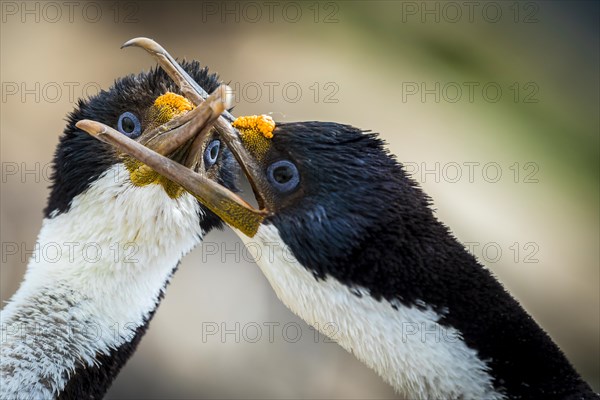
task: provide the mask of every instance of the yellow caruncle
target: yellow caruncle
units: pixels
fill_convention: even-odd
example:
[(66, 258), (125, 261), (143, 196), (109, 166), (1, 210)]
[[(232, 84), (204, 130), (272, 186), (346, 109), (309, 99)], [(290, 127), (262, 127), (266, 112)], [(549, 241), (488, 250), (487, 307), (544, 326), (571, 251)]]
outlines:
[(275, 123), (271, 116), (263, 115), (240, 116), (231, 124), (245, 135), (256, 135), (260, 134), (270, 140), (273, 136), (273, 131), (275, 128)]
[[(189, 100), (182, 96), (171, 92), (167, 92), (156, 99), (146, 114), (146, 124), (145, 131), (150, 130), (194, 109), (195, 107)], [(164, 188), (165, 192), (172, 198), (176, 198), (183, 194), (184, 190), (181, 186), (163, 177), (146, 165), (131, 157), (125, 157), (124, 163), (130, 174), (130, 180), (136, 186), (143, 186), (151, 184), (161, 184)]]
[(146, 129), (151, 129), (167, 122), (174, 118), (194, 109), (195, 107), (188, 99), (180, 95), (171, 92), (167, 92), (157, 98), (149, 110), (147, 117), (148, 123)]
[(262, 160), (264, 157), (271, 144), (270, 140), (273, 136), (273, 132), (276, 125), (272, 117), (265, 115), (252, 115), (250, 116), (246, 116), (238, 117), (232, 124), (233, 127), (239, 130), (241, 138), (245, 148), (255, 156), (258, 160)]

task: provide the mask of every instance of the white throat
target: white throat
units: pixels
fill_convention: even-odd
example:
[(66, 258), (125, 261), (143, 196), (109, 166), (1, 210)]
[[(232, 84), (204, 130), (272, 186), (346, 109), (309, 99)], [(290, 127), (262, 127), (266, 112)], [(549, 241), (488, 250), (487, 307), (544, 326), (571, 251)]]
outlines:
[(261, 248), (261, 254), (255, 254), (256, 261), (281, 301), (306, 322), (333, 339), (376, 372), (406, 398), (451, 398), (502, 399), (503, 395), (494, 390), (486, 362), (478, 358), (476, 351), (468, 348), (457, 330), (442, 326), (438, 322), (442, 316), (429, 307), (408, 307), (401, 304), (375, 300), (364, 288), (349, 288), (332, 277), (320, 282), (296, 260), (281, 238), (277, 228), (272, 225), (261, 225), (253, 239), (237, 232), (251, 253)]
[(47, 398), (56, 395), (65, 385), (69, 376), (80, 363), (93, 367), (96, 354), (107, 354), (131, 339), (156, 306), (160, 295), (180, 259), (200, 241), (203, 234), (199, 222), (199, 204), (187, 193), (175, 200), (168, 197), (161, 185), (134, 187), (129, 180), (129, 174), (122, 164), (117, 164), (107, 171), (85, 191), (73, 199), (69, 211), (44, 220), (24, 281), (19, 289), (0, 314), (2, 333), (0, 344), (0, 398)]

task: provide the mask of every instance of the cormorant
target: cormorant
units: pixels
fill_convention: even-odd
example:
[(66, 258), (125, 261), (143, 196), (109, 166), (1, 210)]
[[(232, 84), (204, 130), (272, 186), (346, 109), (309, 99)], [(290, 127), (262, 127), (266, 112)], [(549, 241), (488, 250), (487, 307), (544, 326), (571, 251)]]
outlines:
[[(204, 179), (211, 179), (234, 191), (237, 164), (210, 127), (223, 110), (231, 107), (231, 95), (219, 87), (218, 77), (196, 62), (184, 62), (181, 67), (172, 58), (161, 64), (167, 73), (159, 68), (118, 79), (110, 89), (88, 99), (79, 101), (74, 111), (70, 113), (54, 157), (51, 190), (34, 253), (29, 262), (24, 281), (0, 314), (3, 333), (0, 345), (0, 399), (78, 398), (101, 398), (126, 361), (133, 353), (146, 330), (182, 257), (196, 246), (209, 230), (223, 226), (221, 220), (179, 185), (166, 179), (128, 155), (91, 137), (81, 129), (78, 121), (92, 119), (113, 127), (118, 133), (200, 173)], [(190, 92), (198, 84), (215, 94), (201, 105)], [(143, 46), (144, 40), (137, 39), (127, 44)]]

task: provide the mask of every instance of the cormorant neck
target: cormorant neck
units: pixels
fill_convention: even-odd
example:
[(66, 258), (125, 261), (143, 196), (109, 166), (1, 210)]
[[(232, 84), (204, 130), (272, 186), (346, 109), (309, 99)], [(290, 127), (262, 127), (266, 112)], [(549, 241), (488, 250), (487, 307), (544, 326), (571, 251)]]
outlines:
[(558, 398), (593, 395), (591, 389), (578, 375), (558, 347), (491, 274), (455, 239), (444, 225), (437, 221), (429, 209), (395, 213), (392, 206), (382, 214), (383, 222), (371, 225), (363, 234), (365, 239), (337, 258), (317, 257), (313, 247), (302, 248), (302, 239), (282, 234), (275, 224), (263, 224), (254, 238), (248, 239), (239, 234), (242, 239), (255, 245), (257, 241), (264, 247), (278, 245), (272, 257), (260, 257), (257, 262), (281, 300), (295, 313), (328, 336), (333, 336), (331, 326), (335, 327), (333, 339), (378, 373), (400, 393), (410, 398)]
[(203, 234), (199, 222), (200, 204), (189, 194), (174, 200), (168, 197), (160, 185), (154, 185), (138, 188), (131, 186), (127, 173), (119, 163), (104, 174), (85, 191), (72, 199), (69, 210), (44, 220), (24, 281), (0, 315), (2, 324), (0, 397), (5, 398), (85, 398), (101, 398), (121, 368), (134, 351), (156, 309), (173, 272), (182, 257), (198, 243)]

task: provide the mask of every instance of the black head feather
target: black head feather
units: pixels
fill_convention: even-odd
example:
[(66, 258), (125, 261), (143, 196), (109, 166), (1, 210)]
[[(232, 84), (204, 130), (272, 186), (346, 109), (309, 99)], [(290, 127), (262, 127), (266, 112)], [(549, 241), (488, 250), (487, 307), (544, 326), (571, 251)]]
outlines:
[[(68, 211), (73, 198), (84, 191), (109, 168), (120, 161), (113, 148), (109, 145), (99, 141), (77, 128), (74, 124), (83, 119), (95, 120), (116, 128), (120, 114), (129, 111), (139, 117), (143, 128), (148, 121), (144, 121), (146, 111), (157, 97), (167, 92), (181, 93), (177, 86), (162, 69), (157, 67), (148, 72), (126, 76), (117, 80), (109, 90), (104, 90), (89, 99), (79, 100), (75, 109), (67, 116), (67, 125), (57, 147), (54, 158), (51, 190), (47, 206), (44, 211), (45, 217), (49, 218)], [(206, 67), (202, 68), (198, 61), (183, 61), (181, 65), (195, 81), (209, 93), (215, 90), (220, 83), (217, 75), (209, 73)], [(237, 166), (230, 151), (224, 150), (218, 163), (219, 171), (217, 181), (230, 189), (234, 189)], [(205, 231), (222, 225), (220, 219), (201, 205), (206, 215), (201, 222)]]

